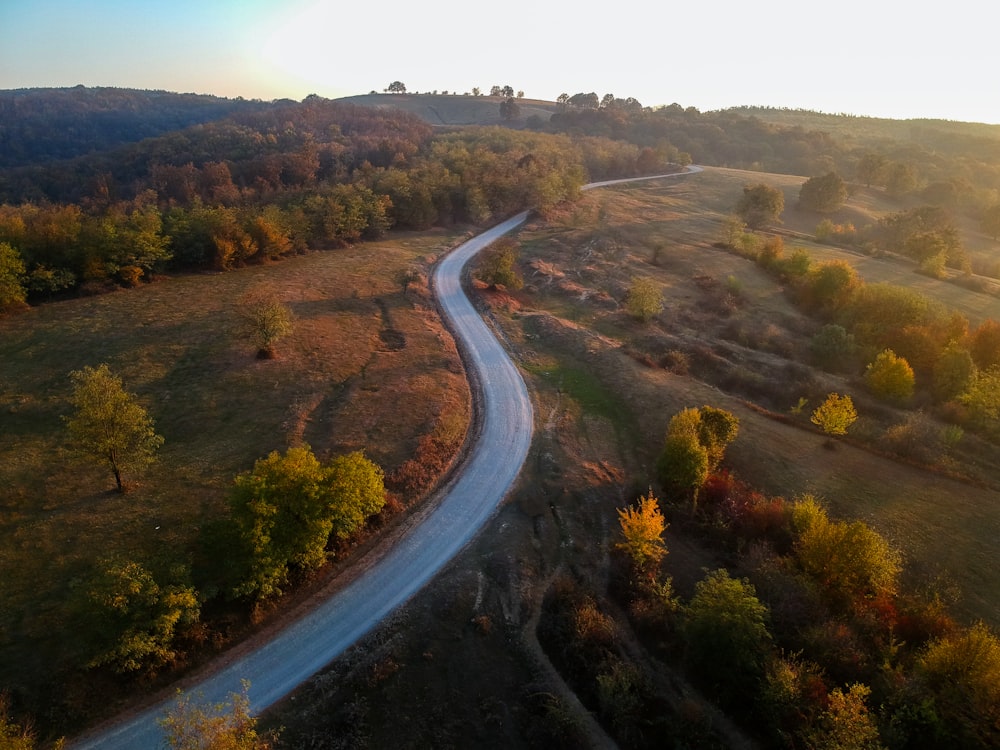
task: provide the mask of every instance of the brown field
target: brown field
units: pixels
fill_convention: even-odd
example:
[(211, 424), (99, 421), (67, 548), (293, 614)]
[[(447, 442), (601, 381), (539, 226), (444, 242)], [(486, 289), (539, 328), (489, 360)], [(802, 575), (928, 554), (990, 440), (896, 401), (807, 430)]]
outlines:
[[(426, 269), (436, 256), (458, 242), (454, 233), (432, 232), (346, 249), (315, 253), (270, 265), (226, 273), (166, 278), (138, 289), (42, 306), (0, 321), (0, 604), (0, 684), (29, 706), (45, 706), (70, 725), (81, 718), (73, 712), (95, 710), (86, 696), (95, 679), (69, 670), (81, 657), (72, 635), (74, 592), (99, 557), (120, 554), (155, 562), (191, 561), (198, 554), (198, 530), (225, 513), (226, 490), (233, 476), (270, 452), (305, 442), (322, 458), (338, 452), (361, 449), (389, 473), (413, 455), (419, 437), (442, 425), (468, 425), (471, 398), (452, 339), (442, 328), (424, 280), (403, 294), (393, 275), (412, 265)], [(74, 456), (61, 420), (69, 411), (69, 371), (106, 362), (146, 406), (165, 442), (157, 463), (134, 480), (138, 483), (126, 496), (116, 493), (110, 470)], [(291, 336), (278, 342), (278, 359), (257, 361), (253, 346), (239, 335), (238, 301), (242, 293), (263, 283), (273, 288), (297, 318)], [(82, 705), (63, 704), (66, 688)]]

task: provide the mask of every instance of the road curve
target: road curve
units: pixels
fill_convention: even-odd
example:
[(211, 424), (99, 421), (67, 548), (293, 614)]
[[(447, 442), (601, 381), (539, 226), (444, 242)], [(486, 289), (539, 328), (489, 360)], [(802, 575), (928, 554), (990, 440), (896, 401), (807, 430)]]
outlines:
[[(222, 669), (212, 672), (192, 688), (199, 700), (213, 705), (224, 701), (248, 679), (251, 712), (257, 713), (273, 705), (367, 634), (386, 616), (416, 593), (471, 540), (495, 511), (517, 477), (529, 450), (533, 431), (533, 412), (527, 388), (518, 370), (461, 289), (463, 268), (476, 253), (525, 222), (529, 212), (523, 212), (462, 244), (438, 263), (433, 276), (433, 287), (446, 320), (458, 342), (471, 378), (477, 405), (478, 429), (465, 462), (443, 493), (442, 499), (419, 524), (411, 527), (356, 580), (288, 626), (261, 647), (228, 661)], [(158, 721), (174, 702), (171, 696), (120, 723), (91, 732), (68, 745), (79, 750), (131, 750), (163, 747), (164, 737)], [(615, 180), (587, 185), (584, 189), (631, 181)], [(690, 166), (685, 174), (701, 169)]]

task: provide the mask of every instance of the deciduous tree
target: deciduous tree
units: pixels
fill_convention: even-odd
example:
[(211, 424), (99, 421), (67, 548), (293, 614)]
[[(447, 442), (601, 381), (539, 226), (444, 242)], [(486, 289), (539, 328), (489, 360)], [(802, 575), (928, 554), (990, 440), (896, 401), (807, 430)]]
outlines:
[(868, 364), (864, 377), (866, 384), (873, 393), (881, 398), (898, 403), (903, 403), (910, 399), (914, 393), (915, 379), (913, 370), (905, 358), (900, 357), (890, 349), (885, 349), (876, 356), (875, 360)]
[(685, 608), (682, 629), (686, 646), (685, 659), (691, 671), (699, 677), (712, 696), (730, 707), (763, 679), (771, 642), (767, 626), (769, 610), (757, 597), (755, 588), (746, 580), (733, 579), (724, 568), (711, 572), (696, 584), (694, 596)]
[(180, 694), (174, 706), (158, 721), (163, 729), (167, 745), (172, 750), (269, 750), (274, 747), (275, 733), (269, 732), (262, 734), (257, 731), (257, 719), (251, 714), (248, 694), (249, 682), (244, 680), (241, 692), (231, 694), (228, 701), (213, 705), (200, 704), (191, 694)]
[(182, 583), (160, 584), (146, 567), (136, 561), (112, 558), (102, 562), (88, 589), (88, 596), (93, 608), (90, 613), (96, 622), (97, 653), (90, 661), (89, 666), (107, 665), (119, 673), (155, 670), (175, 658), (174, 640), (180, 628), (194, 624), (199, 619), (200, 605), (194, 588)]
[(517, 244), (509, 238), (501, 238), (495, 242), (481, 254), (476, 274), (479, 279), (494, 288), (501, 286), (508, 290), (515, 291), (523, 287), (523, 279), (516, 268), (518, 257)]
[(661, 288), (654, 280), (648, 277), (636, 277), (629, 288), (625, 300), (625, 309), (630, 316), (644, 323), (650, 320), (663, 310), (663, 296)]
[(648, 496), (641, 497), (637, 506), (630, 506), (624, 509), (618, 509), (619, 522), (624, 540), (615, 546), (628, 553), (638, 571), (644, 572), (655, 569), (668, 551), (662, 538), (667, 525), (659, 509), (658, 502), (650, 488)]
[(6, 242), (0, 242), (0, 313), (10, 309), (23, 306), (26, 300), (26, 291), (25, 287), (26, 275), (25, 265), (20, 255), (15, 248)]
[(95, 368), (88, 367), (70, 374), (73, 385), (71, 400), (77, 411), (67, 419), (68, 429), (80, 451), (108, 464), (114, 476), (119, 492), (126, 492), (126, 485), (123, 475), (141, 468), (153, 461), (157, 450), (163, 444), (163, 438), (155, 432), (152, 420), (133, 394), (125, 391), (120, 377), (112, 373), (105, 363)]
[(735, 207), (735, 213), (743, 219), (750, 228), (758, 229), (767, 224), (780, 223), (780, 216), (784, 208), (784, 196), (781, 190), (764, 183), (744, 186), (742, 195)]
[(857, 412), (849, 395), (840, 396), (836, 393), (831, 393), (821, 405), (814, 410), (811, 416), (811, 422), (817, 425), (829, 436), (846, 434), (847, 430), (857, 419)]
[(248, 292), (239, 299), (239, 312), (242, 319), (244, 332), (257, 348), (257, 359), (272, 359), (276, 356), (274, 346), (278, 340), (291, 332), (293, 321), (291, 312), (271, 289), (259, 288)]
[(807, 210), (819, 212), (830, 212), (839, 209), (847, 199), (848, 194), (847, 185), (840, 175), (832, 171), (822, 176), (811, 177), (801, 186), (798, 200), (801, 207)]

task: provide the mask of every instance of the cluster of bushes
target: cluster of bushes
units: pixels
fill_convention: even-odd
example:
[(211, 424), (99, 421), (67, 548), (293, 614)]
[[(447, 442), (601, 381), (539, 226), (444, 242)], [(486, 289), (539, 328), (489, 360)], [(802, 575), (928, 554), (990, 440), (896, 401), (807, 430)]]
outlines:
[(783, 280), (796, 302), (824, 323), (810, 343), (815, 363), (832, 371), (863, 374), (866, 386), (877, 396), (898, 405), (935, 404), (947, 419), (994, 437), (1000, 406), (993, 387), (1000, 382), (1000, 323), (988, 318), (972, 329), (965, 316), (912, 289), (884, 283), (864, 283), (850, 264), (839, 260), (816, 263), (803, 248), (786, 253), (781, 237), (769, 237), (752, 255), (758, 264)]

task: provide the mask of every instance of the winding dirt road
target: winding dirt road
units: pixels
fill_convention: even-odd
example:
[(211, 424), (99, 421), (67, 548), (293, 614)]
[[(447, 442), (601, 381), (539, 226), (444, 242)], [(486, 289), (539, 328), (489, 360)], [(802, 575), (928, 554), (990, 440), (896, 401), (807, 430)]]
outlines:
[[(529, 450), (533, 431), (533, 411), (527, 388), (518, 370), (465, 295), (461, 283), (464, 266), (478, 252), (528, 219), (525, 211), (459, 246), (437, 265), (433, 278), (434, 290), (448, 324), (457, 339), (472, 383), (477, 410), (477, 431), (464, 464), (441, 494), (442, 500), (417, 524), (410, 526), (395, 544), (368, 566), (364, 574), (254, 650), (238, 656), (191, 687), (200, 701), (216, 705), (241, 690), (242, 680), (249, 680), (250, 711), (257, 713), (276, 703), (354, 644), (396, 608), (416, 593), (469, 542), (496, 510), (518, 476)], [(175, 701), (172, 696), (111, 727), (99, 729), (71, 743), (71, 749), (131, 750), (162, 747), (164, 738), (158, 721)], [(632, 181), (615, 180), (587, 185), (584, 189)], [(671, 177), (701, 170), (693, 166), (687, 171)]]

